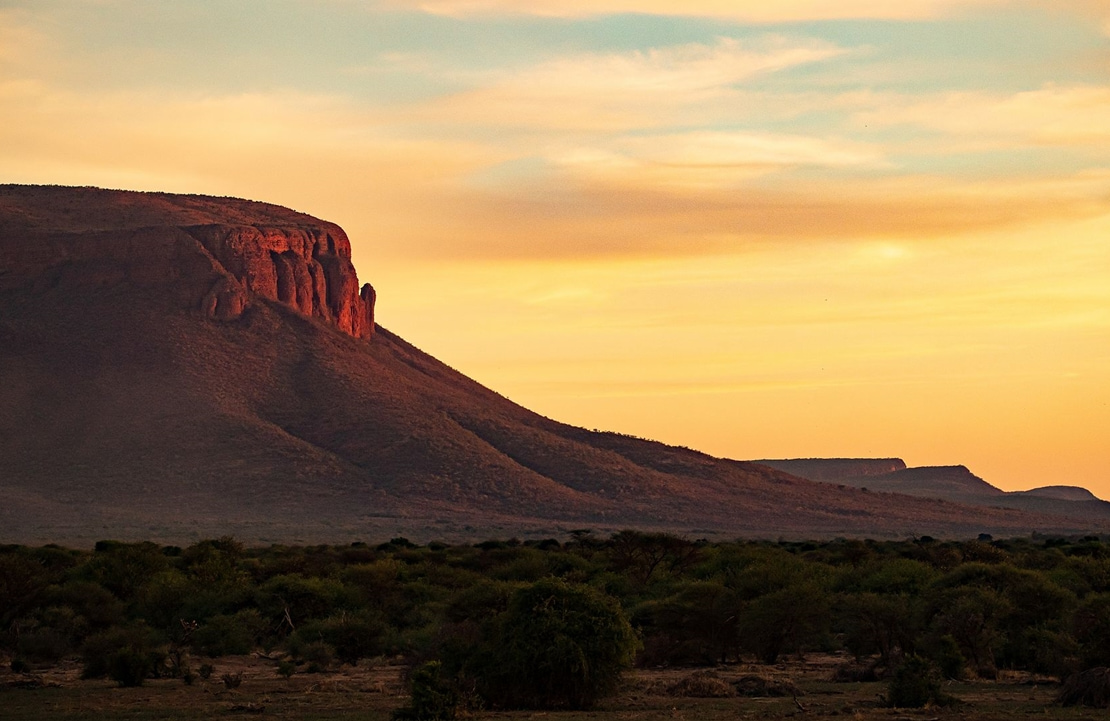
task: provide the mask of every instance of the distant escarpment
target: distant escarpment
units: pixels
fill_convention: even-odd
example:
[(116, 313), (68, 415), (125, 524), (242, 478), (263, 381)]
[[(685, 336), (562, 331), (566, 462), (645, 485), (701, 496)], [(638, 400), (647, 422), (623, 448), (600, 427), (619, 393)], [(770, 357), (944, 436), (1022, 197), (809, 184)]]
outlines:
[(1088, 501), (1100, 501), (1097, 497), (1087, 489), (1082, 487), (1062, 485), (1054, 485), (1036, 488), (1025, 491), (1019, 492), (1027, 496), (1038, 497), (1060, 500), (1085, 502)]
[(835, 482), (851, 478), (876, 476), (906, 469), (907, 467), (904, 461), (898, 458), (861, 459), (847, 458), (818, 459), (805, 459), (757, 460), (753, 462), (814, 481)]
[(1025, 491), (1005, 492), (974, 474), (965, 466), (908, 467), (899, 459), (786, 459), (782, 460), (762, 460), (756, 462), (810, 480), (832, 483), (845, 487), (865, 488), (872, 492), (894, 493), (990, 508), (1008, 508), (1063, 515), (1099, 523), (1110, 521), (1110, 503), (1099, 499), (1087, 489), (1075, 486), (1048, 486)]
[(373, 334), (375, 293), (369, 284), (359, 287), (348, 238), (339, 226), (276, 206), (240, 200), (53, 187), (0, 186), (0, 233), (19, 241), (0, 244), (0, 288), (21, 289), (32, 295), (51, 289), (70, 289), (78, 303), (82, 291), (126, 285), (163, 292), (180, 304), (219, 322), (236, 320), (259, 299), (276, 301), (333, 325), (354, 338), (368, 338)]

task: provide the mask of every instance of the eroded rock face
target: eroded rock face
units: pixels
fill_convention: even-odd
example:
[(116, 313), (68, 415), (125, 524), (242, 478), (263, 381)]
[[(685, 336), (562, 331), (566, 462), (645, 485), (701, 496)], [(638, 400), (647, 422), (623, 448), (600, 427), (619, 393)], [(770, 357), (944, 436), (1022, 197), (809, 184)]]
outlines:
[[(373, 305), (375, 294), (368, 284), (360, 291), (356, 273), (350, 259), (350, 245), (345, 233), (337, 226), (326, 224), (316, 227), (295, 228), (213, 225), (185, 228), (248, 293), (287, 304), (308, 315), (329, 321), (346, 333), (357, 338), (369, 338), (373, 332)], [(205, 299), (203, 309), (211, 318), (224, 319), (219, 315), (222, 305), (217, 301), (213, 310), (209, 295), (223, 293), (225, 288), (214, 288)]]
[(349, 239), (339, 226), (278, 206), (234, 199), (75, 188), (0, 186), (0, 292), (9, 287), (40, 293), (56, 289), (81, 293), (125, 284), (152, 289), (215, 321), (235, 321), (260, 298), (287, 304), (302, 313), (332, 324), (355, 338), (369, 338), (373, 333), (375, 292), (369, 284), (360, 287), (352, 262)]

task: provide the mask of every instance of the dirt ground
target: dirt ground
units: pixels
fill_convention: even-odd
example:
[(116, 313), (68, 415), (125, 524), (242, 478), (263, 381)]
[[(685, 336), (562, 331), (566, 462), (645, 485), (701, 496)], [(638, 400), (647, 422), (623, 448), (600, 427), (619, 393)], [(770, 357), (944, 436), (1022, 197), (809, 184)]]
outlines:
[[(549, 721), (608, 719), (615, 721), (719, 721), (741, 719), (834, 719), (841, 720), (999, 721), (1026, 718), (1107, 720), (1105, 710), (1059, 708), (1052, 703), (1058, 687), (1049, 680), (1024, 674), (1001, 674), (998, 680), (947, 684), (945, 691), (958, 700), (954, 705), (911, 710), (886, 708), (882, 700), (885, 684), (878, 682), (835, 683), (829, 679), (844, 657), (813, 656), (774, 666), (739, 664), (708, 669), (648, 669), (629, 672), (619, 693), (589, 712), (474, 712), (472, 719), (542, 719)], [(220, 658), (210, 662), (215, 669), (207, 680), (197, 679), (189, 686), (180, 679), (154, 679), (137, 688), (122, 688), (107, 680), (80, 680), (80, 667), (76, 661), (26, 674), (13, 674), (5, 664), (0, 673), (0, 721), (127, 719), (139, 721), (247, 717), (278, 719), (388, 719), (392, 710), (407, 703), (400, 664), (386, 660), (335, 669), (329, 672), (281, 677), (275, 661), (257, 655)], [(681, 695), (682, 688), (701, 687), (703, 692), (730, 691), (733, 682), (746, 676), (757, 676), (788, 693), (777, 697), (691, 697)], [(230, 690), (221, 679), (241, 674), (241, 685)], [(697, 673), (709, 683), (692, 683), (690, 677)]]

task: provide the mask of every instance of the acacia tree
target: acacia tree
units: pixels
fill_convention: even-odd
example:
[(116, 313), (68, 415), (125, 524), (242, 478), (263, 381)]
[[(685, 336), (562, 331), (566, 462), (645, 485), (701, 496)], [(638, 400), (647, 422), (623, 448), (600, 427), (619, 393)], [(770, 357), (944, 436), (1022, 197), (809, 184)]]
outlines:
[(672, 573), (679, 573), (685, 571), (697, 561), (700, 549), (698, 544), (679, 537), (664, 533), (648, 533), (626, 530), (613, 535), (609, 542), (611, 559), (614, 570), (625, 573), (641, 588), (646, 587), (658, 571), (665, 570)]

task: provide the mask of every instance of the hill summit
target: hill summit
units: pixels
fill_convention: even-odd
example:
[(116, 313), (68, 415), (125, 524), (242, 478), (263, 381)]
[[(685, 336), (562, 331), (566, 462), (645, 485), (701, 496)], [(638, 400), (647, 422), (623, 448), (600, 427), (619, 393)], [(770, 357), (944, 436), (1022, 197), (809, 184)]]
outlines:
[(358, 283), (347, 237), (339, 226), (278, 206), (236, 199), (76, 188), (0, 185), (0, 461), (0, 541), (85, 543), (104, 537), (179, 540), (232, 533), (247, 541), (321, 542), (404, 534), (417, 538), (451, 538), (633, 527), (709, 536), (961, 535), (1088, 531), (1091, 524), (1059, 515), (979, 507), (814, 482), (766, 466), (724, 459), (613, 433), (587, 431), (542, 417), (481, 386), (375, 324), (373, 288)]

